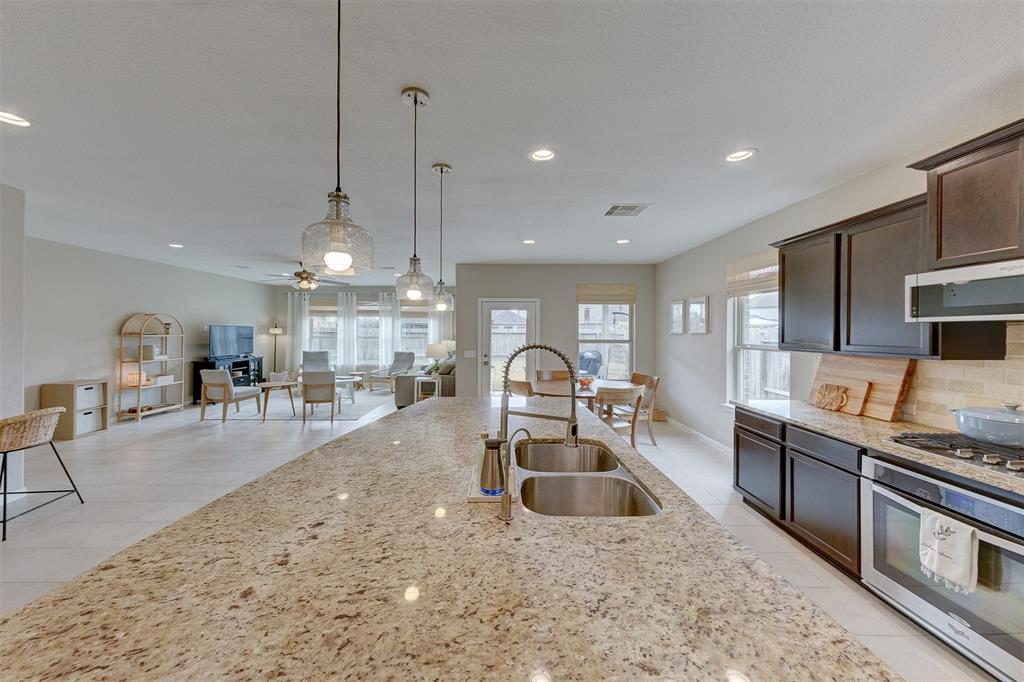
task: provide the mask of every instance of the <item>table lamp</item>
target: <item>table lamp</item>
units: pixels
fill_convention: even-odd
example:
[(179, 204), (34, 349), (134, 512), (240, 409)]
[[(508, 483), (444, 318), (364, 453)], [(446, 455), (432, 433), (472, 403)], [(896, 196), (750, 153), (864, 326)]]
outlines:
[(456, 350), (456, 340), (443, 340), (441, 343), (445, 346), (449, 357), (453, 356)]

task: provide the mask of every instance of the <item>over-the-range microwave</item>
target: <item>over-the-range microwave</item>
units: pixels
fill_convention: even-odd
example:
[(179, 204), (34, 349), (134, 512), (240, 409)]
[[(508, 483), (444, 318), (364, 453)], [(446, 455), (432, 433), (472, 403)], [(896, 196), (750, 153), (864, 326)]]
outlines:
[(1024, 320), (1024, 259), (933, 271), (905, 276), (905, 310), (907, 322)]

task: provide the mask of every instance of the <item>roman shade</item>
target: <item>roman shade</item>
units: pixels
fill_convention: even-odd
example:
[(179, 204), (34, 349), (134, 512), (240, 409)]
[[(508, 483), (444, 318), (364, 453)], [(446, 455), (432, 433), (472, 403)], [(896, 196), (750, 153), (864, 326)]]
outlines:
[(582, 304), (634, 304), (636, 296), (635, 291), (635, 284), (630, 283), (626, 284), (577, 284), (577, 303)]
[(779, 273), (778, 250), (773, 248), (757, 252), (739, 259), (727, 264), (727, 296), (732, 297), (741, 296), (778, 290), (779, 286)]

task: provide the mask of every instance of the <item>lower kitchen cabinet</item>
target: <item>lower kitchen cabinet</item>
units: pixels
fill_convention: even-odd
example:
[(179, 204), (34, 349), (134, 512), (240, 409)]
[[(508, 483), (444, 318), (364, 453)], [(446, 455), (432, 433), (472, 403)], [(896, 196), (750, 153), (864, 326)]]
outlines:
[(764, 513), (776, 519), (782, 519), (782, 484), (783, 446), (737, 425), (734, 429), (734, 486), (741, 494), (747, 502), (758, 508)]
[(786, 448), (785, 455), (786, 467), (784, 485), (785, 493), (784, 522), (787, 529), (822, 554), (852, 574), (859, 577), (859, 476), (791, 448)]

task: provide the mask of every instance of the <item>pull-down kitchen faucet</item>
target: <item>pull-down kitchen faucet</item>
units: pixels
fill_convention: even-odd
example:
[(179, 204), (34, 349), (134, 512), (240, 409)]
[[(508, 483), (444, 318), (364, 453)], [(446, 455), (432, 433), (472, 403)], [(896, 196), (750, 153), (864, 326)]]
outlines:
[[(579, 444), (576, 411), (576, 371), (569, 357), (559, 350), (546, 344), (527, 344), (514, 350), (506, 360), (503, 370), (500, 422), (500, 428), (497, 438), (504, 446), (505, 453), (503, 462), (505, 486), (501, 499), (499, 518), (507, 523), (511, 520), (511, 500), (510, 481), (512, 453), (510, 439), (508, 435), (508, 416), (513, 415), (563, 421), (567, 423), (564, 446), (576, 448)], [(509, 409), (509, 376), (511, 364), (516, 357), (527, 350), (547, 350), (562, 360), (569, 372), (570, 396), (570, 413), (568, 417), (534, 413)]]

